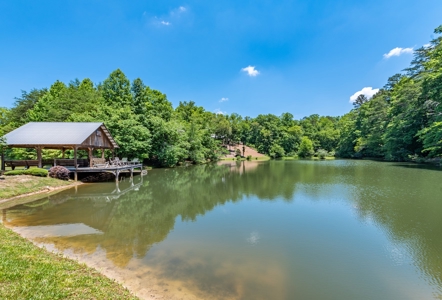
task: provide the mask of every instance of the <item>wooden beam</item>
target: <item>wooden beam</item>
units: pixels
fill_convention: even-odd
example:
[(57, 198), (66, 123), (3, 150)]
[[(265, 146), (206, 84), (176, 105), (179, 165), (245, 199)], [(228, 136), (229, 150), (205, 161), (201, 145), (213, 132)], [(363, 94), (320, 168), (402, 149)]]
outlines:
[(92, 163), (93, 153), (92, 154), (93, 148), (90, 148), (89, 146), (88, 150), (89, 162), (89, 167), (92, 167)]
[(77, 146), (75, 146), (74, 149), (74, 164), (75, 168), (74, 175), (74, 181), (77, 181), (78, 179), (78, 175), (77, 171), (78, 167), (77, 160)]
[(75, 145), (74, 150), (74, 164), (76, 170), (78, 168), (77, 163), (77, 148)]
[(42, 148), (40, 147), (36, 147), (37, 152), (38, 168), (42, 168)]
[(104, 148), (101, 148), (101, 158), (104, 159), (105, 157), (105, 155)]
[(5, 171), (5, 158), (4, 151), (1, 151), (1, 171)]

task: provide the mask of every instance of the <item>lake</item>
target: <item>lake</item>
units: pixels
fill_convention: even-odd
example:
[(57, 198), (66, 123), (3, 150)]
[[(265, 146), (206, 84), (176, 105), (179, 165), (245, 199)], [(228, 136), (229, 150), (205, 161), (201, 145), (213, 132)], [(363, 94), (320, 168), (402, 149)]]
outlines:
[(187, 299), (442, 299), (442, 169), (437, 167), (359, 160), (334, 160), (324, 161), (294, 160), (290, 161), (241, 162), (235, 161), (171, 169), (154, 169), (145, 176), (122, 180), (118, 186), (113, 183), (87, 184), (35, 201), (2, 210), (2, 222), (39, 245), (82, 261), (123, 283), (142, 298)]

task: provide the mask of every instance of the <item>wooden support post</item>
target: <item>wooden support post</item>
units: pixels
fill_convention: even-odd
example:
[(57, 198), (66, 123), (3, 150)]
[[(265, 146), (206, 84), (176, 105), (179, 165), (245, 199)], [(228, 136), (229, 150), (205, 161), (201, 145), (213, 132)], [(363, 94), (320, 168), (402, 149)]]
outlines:
[(92, 161), (93, 155), (92, 150), (93, 152), (93, 149), (89, 147), (88, 149), (89, 163), (89, 167), (92, 167), (93, 162)]
[(77, 147), (74, 147), (74, 166), (76, 170), (78, 168), (77, 163)]
[(101, 148), (101, 158), (104, 159), (105, 157), (105, 153), (103, 148)]
[(74, 176), (74, 180), (77, 181), (78, 177), (77, 171), (78, 167), (77, 162), (77, 147), (74, 147), (74, 165), (75, 169)]
[(62, 157), (64, 160), (65, 156), (65, 148), (62, 148)]
[(118, 185), (119, 170), (116, 170), (115, 173), (115, 181)]
[(36, 147), (37, 152), (38, 168), (42, 168), (42, 148), (40, 147)]
[(133, 173), (134, 169), (132, 168), (130, 168), (130, 178), (133, 179)]
[(5, 171), (5, 158), (4, 151), (1, 151), (1, 171)]

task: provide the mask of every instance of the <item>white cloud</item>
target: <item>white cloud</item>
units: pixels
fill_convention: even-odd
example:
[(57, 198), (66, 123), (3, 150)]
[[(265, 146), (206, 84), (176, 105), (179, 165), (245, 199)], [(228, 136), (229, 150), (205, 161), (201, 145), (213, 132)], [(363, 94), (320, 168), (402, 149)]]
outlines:
[(405, 53), (409, 54), (413, 53), (413, 48), (403, 48), (397, 47), (393, 49), (388, 53), (383, 55), (384, 58), (387, 59), (391, 58), (393, 56), (399, 56)]
[(220, 99), (219, 102), (225, 102), (229, 100), (229, 98), (224, 98), (224, 97)]
[(218, 115), (219, 114), (224, 115), (227, 113), (223, 111), (222, 111), (218, 108), (214, 110), (214, 113)]
[[(187, 11), (188, 10), (187, 8), (183, 6), (179, 6), (179, 7), (169, 11), (169, 13), (165, 15), (159, 16), (155, 16), (151, 17), (149, 21), (155, 26), (170, 26), (170, 25), (178, 23), (182, 18)], [(144, 13), (143, 11), (143, 17), (147, 16), (146, 10)]]
[(184, 14), (187, 10), (187, 8), (183, 6), (181, 6), (177, 8), (170, 11), (169, 15), (172, 17), (175, 17), (173, 16), (179, 17), (179, 15)]
[(355, 102), (358, 96), (362, 94), (366, 96), (369, 100), (370, 99), (380, 90), (378, 89), (374, 89), (371, 87), (364, 87), (363, 89), (353, 94), (350, 98), (350, 103), (351, 103)]
[(255, 66), (252, 66), (248, 65), (250, 66), (241, 69), (241, 71), (247, 72), (248, 75), (252, 77), (254, 77), (261, 73), (259, 71), (255, 69)]

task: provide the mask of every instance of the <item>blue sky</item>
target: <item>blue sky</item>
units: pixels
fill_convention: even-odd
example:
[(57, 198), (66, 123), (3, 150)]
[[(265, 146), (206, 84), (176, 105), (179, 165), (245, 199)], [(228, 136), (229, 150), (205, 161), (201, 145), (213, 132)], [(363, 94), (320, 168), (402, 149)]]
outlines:
[(203, 1), (199, 0), (177, 1), (121, 1), (107, 0), (43, 1), (0, 0), (0, 106), (10, 107), (23, 90), (48, 87), (57, 79), (66, 82), (87, 77), (97, 83), (103, 81), (113, 70), (120, 68), (131, 81), (139, 77), (152, 88), (162, 91), (175, 106), (181, 101), (192, 100), (209, 111), (231, 113), (254, 117), (259, 114), (291, 112), (297, 119), (315, 113), (322, 115), (342, 115), (351, 109), (350, 97), (358, 91), (380, 88), (386, 83), (387, 78), (407, 67), (412, 59), (412, 50), (429, 42), (433, 37), (433, 29), (442, 24), (442, 0), (412, 1), (397, 0), (383, 1), (379, 0), (361, 1), (340, 0), (326, 1), (276, 1), (264, 0), (242, 1)]

